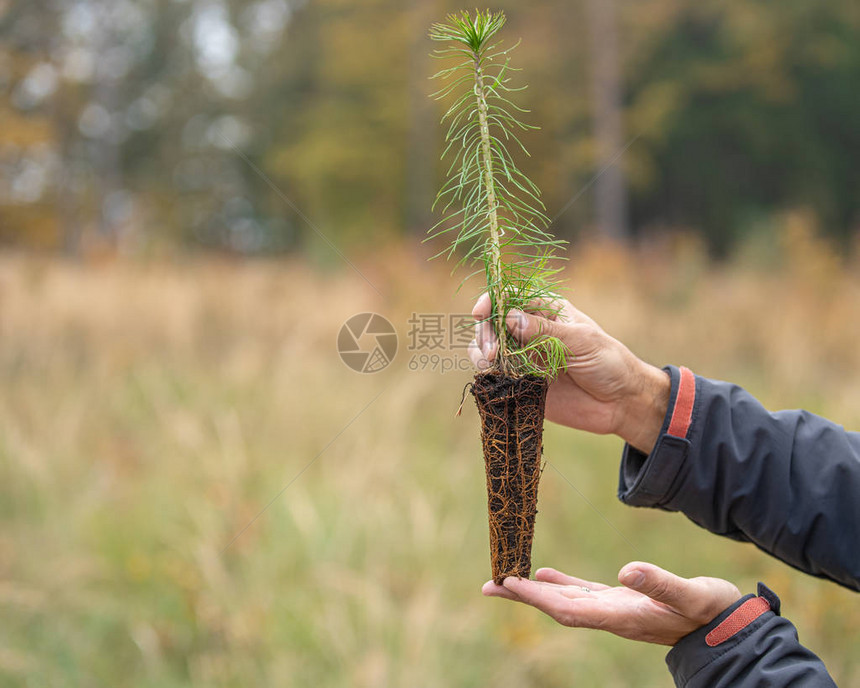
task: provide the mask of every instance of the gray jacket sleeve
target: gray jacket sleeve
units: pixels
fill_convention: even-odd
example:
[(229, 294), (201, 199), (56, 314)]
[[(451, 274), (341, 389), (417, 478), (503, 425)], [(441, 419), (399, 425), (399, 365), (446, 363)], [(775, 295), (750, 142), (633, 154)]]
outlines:
[[(860, 435), (805, 411), (768, 412), (758, 401), (738, 386), (694, 376), (689, 370), (668, 367), (672, 382), (669, 408), (658, 440), (649, 457), (627, 445), (622, 460), (618, 497), (631, 506), (647, 506), (682, 512), (697, 524), (717, 534), (749, 542), (804, 572), (827, 578), (855, 590), (860, 590)], [(775, 646), (756, 644), (757, 650), (788, 652), (789, 644)], [(752, 682), (748, 685), (795, 685), (790, 682)], [(795, 642), (791, 652), (813, 656)]]
[(779, 616), (779, 599), (763, 585), (759, 584), (758, 596), (748, 595), (727, 609), (709, 624), (682, 638), (667, 655), (666, 660), (678, 688), (738, 688), (761, 687), (834, 688), (834, 684), (821, 660), (799, 643), (795, 627), (787, 620)]

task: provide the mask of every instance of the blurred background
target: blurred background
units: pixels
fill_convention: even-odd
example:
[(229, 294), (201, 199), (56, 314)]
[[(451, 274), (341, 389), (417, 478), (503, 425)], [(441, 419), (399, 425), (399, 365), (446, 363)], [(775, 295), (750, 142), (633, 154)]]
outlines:
[[(442, 175), (442, 105), (432, 100), (429, 24), (461, 5), (424, 0), (0, 0), (0, 615), (0, 684), (14, 686), (670, 686), (662, 649), (556, 626), (537, 612), (479, 596), (489, 571), (484, 480), (476, 415), (469, 404), (454, 418), (469, 373), (461, 349), (414, 336), (416, 315), (468, 313), (480, 287), (427, 258), (442, 247), (421, 244)], [(860, 426), (860, 255), (860, 6), (851, 0), (766, 2), (747, 0), (542, 0), (494, 5), (508, 13), (505, 42), (523, 41), (513, 55), (530, 124), (522, 167), (541, 186), (554, 233), (570, 242), (566, 295), (648, 361), (688, 365), (701, 374), (740, 382), (773, 408), (803, 407), (854, 428)], [(534, 562), (609, 583), (627, 560), (647, 559), (682, 574), (729, 577), (747, 593), (761, 579), (776, 590), (805, 643), (824, 658), (840, 685), (860, 684), (857, 595), (790, 570), (752, 548), (701, 532), (680, 516), (626, 508), (614, 499), (621, 442), (548, 426)], [(342, 363), (335, 346), (343, 321), (358, 312), (380, 312), (400, 335), (398, 356), (378, 374), (358, 374)]]

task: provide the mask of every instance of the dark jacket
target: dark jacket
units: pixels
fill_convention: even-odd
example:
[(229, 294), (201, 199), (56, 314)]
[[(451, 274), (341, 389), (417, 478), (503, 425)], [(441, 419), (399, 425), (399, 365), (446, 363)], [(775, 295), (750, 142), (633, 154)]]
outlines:
[[(629, 505), (654, 507), (681, 512), (697, 524), (717, 534), (753, 543), (764, 551), (809, 574), (824, 577), (855, 590), (860, 590), (860, 435), (805, 411), (768, 412), (756, 399), (738, 386), (694, 376), (688, 369), (668, 367), (672, 382), (669, 408), (658, 441), (649, 457), (627, 445), (621, 463), (619, 498)], [(779, 599), (762, 585), (757, 596), (744, 597), (707, 626), (683, 638), (666, 656), (677, 686), (834, 686), (821, 660), (800, 644), (794, 626), (779, 615)]]

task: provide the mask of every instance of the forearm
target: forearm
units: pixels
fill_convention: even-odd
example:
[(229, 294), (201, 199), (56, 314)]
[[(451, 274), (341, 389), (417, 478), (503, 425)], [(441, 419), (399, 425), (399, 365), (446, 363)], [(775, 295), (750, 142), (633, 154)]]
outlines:
[(811, 574), (827, 577), (854, 589), (860, 589), (860, 499), (860, 436), (823, 419), (801, 411), (770, 413), (741, 388), (673, 370), (669, 404), (654, 449), (647, 455), (628, 445), (622, 463), (619, 497), (633, 506), (654, 506), (686, 514), (691, 520), (713, 532), (751, 542), (784, 561)]

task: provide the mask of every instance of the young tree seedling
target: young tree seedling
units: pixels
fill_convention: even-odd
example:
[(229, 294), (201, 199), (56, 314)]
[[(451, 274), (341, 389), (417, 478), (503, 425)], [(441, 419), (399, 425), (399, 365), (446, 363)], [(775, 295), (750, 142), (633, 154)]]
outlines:
[(535, 128), (520, 121), (521, 114), (528, 112), (511, 101), (511, 94), (524, 88), (511, 85), (510, 48), (503, 48), (496, 36), (505, 24), (505, 14), (488, 10), (448, 15), (446, 21), (431, 26), (430, 39), (444, 44), (433, 56), (452, 62), (433, 77), (445, 83), (433, 97), (452, 102), (442, 118), (448, 125), (443, 159), (450, 159), (446, 179), (433, 206), (439, 206), (444, 216), (430, 231), (428, 239), (445, 238), (448, 244), (438, 255), (456, 259), (456, 266), (478, 267), (464, 279), (483, 273), (491, 307), (488, 319), (500, 345), (492, 366), (476, 375), (471, 388), (482, 419), (482, 438), (487, 476), (492, 572), (497, 584), (509, 575), (528, 577), (539, 481), (545, 400), (549, 382), (566, 367), (566, 348), (559, 339), (540, 334), (527, 342), (519, 342), (507, 331), (506, 318), (512, 309), (524, 310), (538, 308), (550, 316), (559, 270), (552, 261), (563, 244), (546, 230), (549, 224), (538, 188), (518, 167), (510, 150), (529, 155), (517, 134)]

